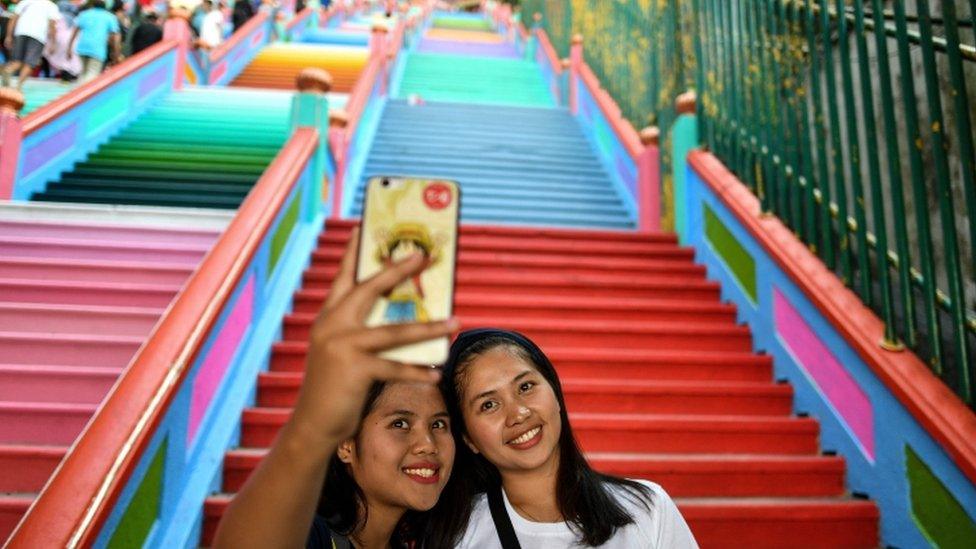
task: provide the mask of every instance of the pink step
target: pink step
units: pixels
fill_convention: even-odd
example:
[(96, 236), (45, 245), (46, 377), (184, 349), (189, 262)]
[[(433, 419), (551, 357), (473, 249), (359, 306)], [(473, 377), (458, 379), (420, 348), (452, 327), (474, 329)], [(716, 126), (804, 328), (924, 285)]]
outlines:
[(3, 235), (0, 239), (0, 256), (29, 257), (49, 257), (69, 259), (93, 259), (123, 261), (140, 261), (196, 265), (209, 249), (209, 245), (177, 245), (162, 243), (118, 242), (94, 242), (80, 239), (58, 238), (22, 237)]
[(10, 402), (0, 402), (0, 444), (71, 445), (80, 432), (97, 409), (97, 405), (86, 404), (28, 403)]
[(0, 279), (0, 301), (20, 303), (91, 305), (151, 308), (166, 308), (180, 289), (181, 285), (142, 284), (126, 283), (37, 281), (18, 279)]
[(30, 221), (0, 220), (0, 234), (19, 237), (62, 238), (80, 239), (98, 241), (182, 244), (194, 246), (209, 246), (220, 236), (220, 231), (214, 230), (102, 225)]
[(118, 367), (68, 366), (0, 364), (0, 401), (14, 402), (99, 404), (117, 380), (124, 368)]
[(67, 451), (67, 447), (40, 446), (0, 445), (0, 493), (23, 492), (38, 492), (44, 485)]
[(6, 364), (117, 367), (126, 366), (145, 338), (128, 336), (58, 335), (25, 334), (5, 332), (0, 332), (0, 357)]
[(175, 263), (170, 265), (145, 262), (127, 262), (91, 260), (71, 260), (44, 258), (22, 258), (0, 257), (0, 279), (58, 280), (87, 281), (148, 284), (182, 285), (195, 268), (190, 265)]
[(0, 302), (0, 332), (83, 334), (99, 335), (106, 334), (129, 336), (147, 336), (164, 310), (161, 308), (107, 307), (90, 306), (11, 303)]

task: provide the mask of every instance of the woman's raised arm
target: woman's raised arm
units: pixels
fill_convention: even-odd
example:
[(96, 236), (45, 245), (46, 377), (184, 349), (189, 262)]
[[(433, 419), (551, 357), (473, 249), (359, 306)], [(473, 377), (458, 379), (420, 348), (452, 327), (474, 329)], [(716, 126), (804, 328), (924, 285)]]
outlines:
[(330, 459), (340, 442), (355, 434), (368, 391), (373, 383), (379, 381), (405, 381), (437, 383), (440, 373), (425, 366), (407, 365), (379, 358), (376, 353), (398, 346), (444, 336), (456, 330), (456, 321), (391, 325), (372, 328), (365, 327), (364, 321), (378, 298), (398, 284), (422, 270), (423, 258), (418, 254), (393, 265), (357, 286), (354, 280), (358, 231), (354, 229), (338, 273), (321, 312), (312, 326), (305, 375), (294, 412), (279, 434), (273, 446), (228, 508), (218, 528), (214, 546), (232, 548), (304, 547), (314, 516)]

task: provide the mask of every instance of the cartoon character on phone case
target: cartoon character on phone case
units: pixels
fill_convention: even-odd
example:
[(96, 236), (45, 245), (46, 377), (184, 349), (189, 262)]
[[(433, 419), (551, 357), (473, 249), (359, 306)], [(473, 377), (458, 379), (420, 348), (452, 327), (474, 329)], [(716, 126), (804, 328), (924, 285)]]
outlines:
[[(376, 258), (383, 264), (388, 266), (416, 252), (423, 254), (426, 259), (426, 269), (436, 264), (440, 257), (440, 245), (425, 225), (418, 223), (399, 223), (389, 230), (377, 235), (377, 240), (380, 244)], [(423, 271), (392, 289), (387, 298), (387, 306), (384, 312), (384, 320), (391, 323), (424, 322), (430, 320), (424, 302), (424, 294), (422, 282)]]

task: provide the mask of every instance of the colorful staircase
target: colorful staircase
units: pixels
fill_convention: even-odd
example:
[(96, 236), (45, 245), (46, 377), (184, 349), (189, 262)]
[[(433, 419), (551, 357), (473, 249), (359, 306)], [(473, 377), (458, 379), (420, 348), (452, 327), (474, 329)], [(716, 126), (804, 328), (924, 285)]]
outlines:
[[(611, 180), (574, 118), (565, 109), (510, 107), (455, 103), (429, 103), (413, 106), (402, 100), (390, 100), (386, 106), (363, 172), (365, 176), (413, 174), (451, 179), (460, 182), (463, 196), (462, 219), (467, 222), (601, 227), (619, 229), (632, 228), (634, 224)], [(353, 215), (360, 215), (362, 184), (357, 192)]]
[(317, 67), (327, 70), (333, 77), (333, 91), (347, 93), (351, 91), (368, 60), (369, 49), (365, 47), (333, 44), (275, 43), (264, 47), (253, 60), (229, 86), (240, 87), (291, 90), (295, 90), (295, 78), (300, 71), (309, 67)]
[[(458, 259), (456, 309), (464, 327), (494, 326), (519, 330), (540, 343), (560, 371), (577, 437), (591, 460), (601, 470), (633, 478), (649, 478), (663, 485), (675, 499), (703, 547), (791, 547), (800, 539), (808, 547), (876, 547), (879, 515), (874, 504), (844, 494), (844, 460), (818, 452), (818, 422), (791, 414), (792, 388), (773, 382), (770, 358), (752, 354), (750, 332), (735, 323), (735, 308), (720, 301), (718, 285), (705, 279), (704, 268), (693, 263), (692, 250), (678, 246), (674, 235), (596, 231), (463, 226)], [(226, 453), (222, 492), (206, 502), (203, 545), (208, 545), (218, 520), (230, 498), (256, 466), (290, 413), (301, 382), (309, 328), (336, 272), (352, 223), (329, 221), (293, 302), (294, 312), (283, 320), (283, 340), (274, 346), (269, 373), (260, 374), (256, 407), (244, 411), (240, 447)]]
[[(160, 228), (107, 220), (118, 213), (104, 208), (80, 212), (78, 208), (29, 212), (33, 220), (6, 214), (17, 206), (0, 206), (0, 439), (0, 541), (7, 537), (177, 292), (219, 235), (219, 229)], [(178, 224), (181, 218), (193, 218), (170, 210), (168, 224)], [(64, 222), (56, 219), (86, 217), (88, 222)]]
[[(399, 97), (405, 98), (415, 94), (428, 102), (470, 102), (482, 104), (542, 107), (556, 107), (555, 99), (534, 63), (519, 59), (507, 58), (504, 47), (499, 49), (500, 56), (492, 57), (422, 53), (411, 54), (407, 60), (402, 82), (399, 89)], [(484, 46), (469, 42), (465, 49), (482, 54), (487, 54)], [(423, 40), (418, 48), (431, 50), (431, 41)]]
[(54, 183), (31, 198), (38, 201), (98, 203), (233, 209), (238, 206), (284, 143), (290, 131), (289, 116), (292, 94), (283, 92), (193, 87), (169, 95)]
[(72, 83), (66, 83), (56, 79), (29, 78), (25, 84), (23, 90), (25, 101), (25, 105), (19, 114), (24, 117), (67, 93), (76, 86)]

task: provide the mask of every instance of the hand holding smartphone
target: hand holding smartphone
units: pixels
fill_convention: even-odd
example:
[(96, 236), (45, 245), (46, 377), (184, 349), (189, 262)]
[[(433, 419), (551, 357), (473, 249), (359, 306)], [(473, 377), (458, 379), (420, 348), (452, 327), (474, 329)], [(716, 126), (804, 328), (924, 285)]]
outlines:
[[(398, 285), (377, 302), (366, 321), (367, 326), (397, 323), (438, 321), (447, 319), (452, 315), (460, 199), (460, 189), (456, 182), (437, 179), (398, 177), (374, 177), (367, 181), (359, 241), (356, 280), (362, 281), (386, 267), (415, 253), (423, 255), (427, 265), (422, 272)], [(449, 347), (448, 337), (391, 349), (380, 356), (409, 364), (440, 365), (446, 361)]]

